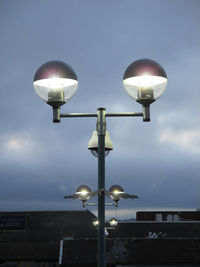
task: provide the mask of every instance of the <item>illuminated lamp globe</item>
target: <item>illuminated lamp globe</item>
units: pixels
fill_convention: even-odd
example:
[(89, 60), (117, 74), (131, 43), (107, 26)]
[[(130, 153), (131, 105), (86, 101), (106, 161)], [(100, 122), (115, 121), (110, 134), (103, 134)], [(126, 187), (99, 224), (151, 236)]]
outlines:
[[(98, 157), (98, 135), (97, 131), (93, 131), (91, 139), (90, 139), (88, 144), (88, 148), (95, 157)], [(107, 156), (112, 149), (113, 151), (113, 145), (110, 137), (108, 131), (106, 131), (105, 140), (105, 156)]]
[(118, 225), (118, 221), (114, 218), (111, 218), (109, 221), (110, 226), (114, 227)]
[(112, 185), (109, 189), (109, 194), (110, 194), (117, 197), (119, 194), (124, 193), (124, 189), (119, 185)]
[(83, 196), (83, 198), (88, 196), (88, 194), (92, 193), (92, 191), (90, 187), (86, 185), (82, 185), (78, 187), (75, 194), (79, 195), (81, 199)]
[(98, 218), (94, 218), (93, 221), (93, 225), (94, 227), (98, 227), (99, 223), (99, 222)]
[(143, 105), (148, 105), (152, 103), (160, 97), (164, 92), (166, 88), (167, 82), (167, 76), (164, 70), (161, 65), (154, 61), (149, 59), (140, 59), (130, 64), (126, 70), (123, 77), (123, 83), (125, 90), (131, 98)]
[(78, 80), (76, 74), (72, 68), (67, 64), (61, 61), (49, 61), (41, 66), (36, 72), (34, 78), (33, 85), (36, 92), (39, 97), (48, 104), (54, 108), (58, 108), (62, 105), (66, 103), (75, 93), (77, 89), (78, 85)]

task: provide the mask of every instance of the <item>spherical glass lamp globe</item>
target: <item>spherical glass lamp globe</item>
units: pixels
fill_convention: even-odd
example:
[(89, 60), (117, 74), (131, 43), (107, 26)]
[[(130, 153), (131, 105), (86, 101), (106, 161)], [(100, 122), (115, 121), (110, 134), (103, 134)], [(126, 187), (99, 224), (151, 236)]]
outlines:
[(125, 90), (131, 98), (142, 104), (150, 104), (159, 98), (164, 92), (166, 88), (167, 82), (167, 76), (162, 66), (155, 61), (148, 59), (140, 59), (130, 64), (126, 70), (123, 77), (123, 83)]
[(90, 187), (86, 185), (82, 185), (78, 187), (76, 191), (76, 194), (82, 197), (87, 196), (88, 196), (88, 194), (92, 193), (92, 191)]
[(93, 221), (93, 225), (94, 227), (98, 227), (99, 223), (99, 222), (98, 218), (94, 218)]
[(110, 226), (114, 227), (118, 225), (118, 221), (114, 218), (111, 218), (109, 221)]
[(124, 193), (124, 189), (119, 185), (112, 185), (109, 189), (109, 193), (113, 195), (113, 196), (117, 196), (121, 194), (122, 193)]
[(61, 61), (49, 61), (41, 66), (36, 72), (34, 78), (33, 85), (36, 92), (39, 97), (44, 101), (53, 106), (60, 106), (68, 101), (75, 93), (77, 89), (78, 85), (78, 80), (76, 74), (72, 68), (67, 64)]

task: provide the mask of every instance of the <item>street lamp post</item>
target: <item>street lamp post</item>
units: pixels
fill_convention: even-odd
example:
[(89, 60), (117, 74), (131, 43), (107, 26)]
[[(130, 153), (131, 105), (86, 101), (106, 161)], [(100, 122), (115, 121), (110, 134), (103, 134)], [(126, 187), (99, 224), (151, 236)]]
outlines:
[(106, 247), (105, 240), (105, 142), (106, 124), (105, 109), (103, 108), (99, 108), (97, 113), (98, 115), (97, 121), (98, 143), (98, 192), (99, 190), (98, 197), (98, 218), (99, 222), (98, 233), (98, 251), (99, 267), (102, 266), (106, 266), (106, 261), (105, 257), (106, 251), (105, 245)]
[[(167, 76), (163, 68), (155, 61), (147, 59), (141, 59), (143, 60), (138, 60), (129, 65), (124, 74), (123, 83), (128, 95), (142, 105), (143, 109), (142, 113), (106, 113), (105, 108), (98, 108), (96, 113), (74, 113), (60, 114), (60, 107), (68, 101), (76, 92), (78, 85), (78, 80), (76, 74), (70, 66), (60, 61), (51, 61), (44, 64), (38, 69), (34, 77), (33, 85), (37, 94), (48, 104), (52, 106), (53, 110), (53, 123), (60, 123), (60, 118), (69, 117), (97, 117), (98, 151), (98, 219), (99, 223), (98, 230), (98, 267), (105, 267), (106, 263), (105, 252), (106, 254), (105, 243), (105, 147), (106, 125), (106, 117), (143, 117), (143, 121), (150, 121), (150, 104), (152, 103), (163, 94), (167, 84)], [(108, 149), (112, 150), (112, 146)]]

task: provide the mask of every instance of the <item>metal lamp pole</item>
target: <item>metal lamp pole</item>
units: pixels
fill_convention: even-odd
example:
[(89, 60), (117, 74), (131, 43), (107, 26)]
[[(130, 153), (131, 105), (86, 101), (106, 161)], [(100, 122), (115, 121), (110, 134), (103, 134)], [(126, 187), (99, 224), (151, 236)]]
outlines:
[(106, 126), (105, 109), (103, 108), (99, 108), (97, 112), (98, 118), (97, 116), (97, 121), (98, 143), (98, 193), (99, 191), (98, 198), (98, 218), (99, 222), (98, 233), (98, 267), (102, 267), (106, 266), (106, 259), (105, 255), (106, 251), (105, 236), (105, 140)]
[[(98, 143), (98, 195), (98, 218), (99, 222), (98, 229), (98, 267), (105, 267), (106, 265), (106, 252), (105, 231), (105, 142), (106, 126), (106, 113), (105, 108), (98, 108), (97, 113), (97, 121)], [(111, 117), (114, 116), (143, 116), (143, 113), (114, 113), (116, 114), (109, 113), (107, 115)]]

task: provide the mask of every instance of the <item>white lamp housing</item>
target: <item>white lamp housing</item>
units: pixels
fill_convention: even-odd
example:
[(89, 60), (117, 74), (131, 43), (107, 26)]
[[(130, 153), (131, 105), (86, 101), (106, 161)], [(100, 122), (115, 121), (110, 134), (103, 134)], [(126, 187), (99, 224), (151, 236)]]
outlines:
[[(91, 139), (89, 141), (88, 145), (88, 149), (90, 149), (92, 154), (96, 157), (98, 157), (98, 135), (97, 131), (93, 131), (93, 133)], [(113, 151), (113, 145), (110, 137), (108, 131), (106, 131), (105, 140), (105, 156), (107, 156), (112, 149)]]

